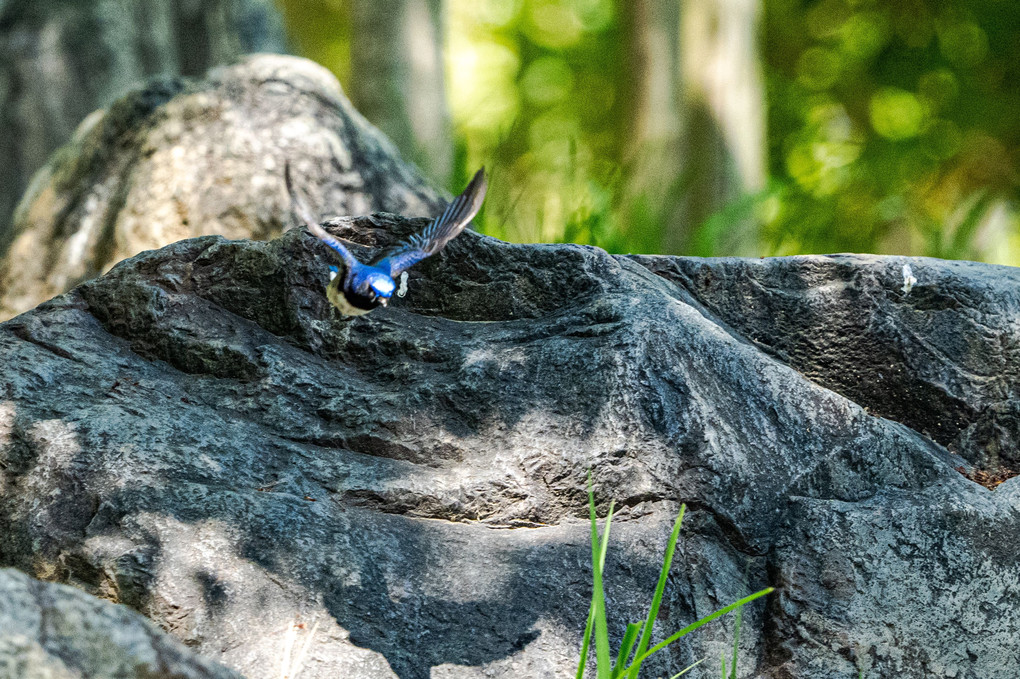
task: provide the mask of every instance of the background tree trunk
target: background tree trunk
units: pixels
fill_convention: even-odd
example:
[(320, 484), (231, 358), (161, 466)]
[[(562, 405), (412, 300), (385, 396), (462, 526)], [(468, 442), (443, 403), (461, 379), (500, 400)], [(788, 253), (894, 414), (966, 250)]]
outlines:
[[(692, 252), (692, 234), (711, 216), (735, 199), (763, 188), (766, 175), (765, 114), (764, 88), (757, 55), (757, 36), (762, 0), (683, 0), (681, 12), (681, 106), (684, 112), (684, 156), (690, 176), (686, 185), (684, 218), (664, 235), (664, 253)], [(757, 250), (757, 235), (750, 214), (738, 219), (743, 225), (731, 224), (727, 232), (728, 242), (717, 249), (729, 255), (755, 255)]]
[(10, 0), (0, 3), (0, 145), (0, 219), (0, 245), (6, 238), (12, 212), (32, 173), (41, 167), (51, 153), (69, 139), (76, 126), (92, 111), (105, 106), (127, 90), (154, 75), (200, 75), (213, 65), (226, 62), (247, 51), (283, 52), (285, 45), (282, 21), (270, 0)]
[(442, 0), (351, 0), (352, 20), (350, 97), (356, 108), (393, 141), (406, 157), (413, 161), (434, 181), (444, 186), (448, 183), (452, 169), (452, 134), (444, 79)]
[[(622, 89), (626, 110), (622, 117), (621, 154), (625, 182), (622, 198), (625, 221), (634, 236), (641, 232), (657, 233), (678, 228), (682, 215), (678, 188), (685, 167), (681, 153), (680, 66), (679, 3), (674, 0), (633, 0), (620, 4), (621, 16), (627, 47)], [(659, 245), (650, 243), (650, 247), (657, 250)]]
[[(766, 156), (765, 141), (764, 92), (758, 65), (756, 40), (761, 0), (701, 0), (678, 3), (674, 0), (633, 0), (620, 5), (628, 45), (623, 90), (628, 110), (624, 116), (621, 153), (624, 169), (623, 212), (631, 230), (661, 233), (661, 243), (648, 243), (647, 248), (687, 255), (699, 249), (696, 239), (706, 220), (743, 195), (757, 191), (764, 185)], [(740, 226), (726, 235), (733, 238), (719, 249), (727, 254), (755, 254), (757, 242), (752, 220), (746, 215), (733, 216)]]

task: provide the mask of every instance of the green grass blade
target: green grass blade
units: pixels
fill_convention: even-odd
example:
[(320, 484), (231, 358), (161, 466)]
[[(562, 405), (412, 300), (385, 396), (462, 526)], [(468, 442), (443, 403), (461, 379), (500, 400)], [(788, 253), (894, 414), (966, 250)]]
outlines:
[(675, 675), (674, 675), (669, 679), (677, 679), (685, 674), (706, 660), (708, 658), (703, 658), (685, 668)]
[(583, 679), (584, 671), (588, 656), (591, 636), (594, 619), (594, 603), (590, 607), (589, 614), (584, 632), (579, 662), (576, 679)]
[(742, 607), (736, 611), (735, 618), (734, 641), (730, 679), (736, 679), (739, 641), (742, 619)]
[(638, 634), (643, 627), (643, 623), (629, 623), (626, 629), (617, 658), (612, 671), (612, 678), (615, 679), (621, 675), (629, 658)]
[(605, 564), (612, 518), (614, 512), (615, 500), (610, 505), (601, 539), (600, 538), (599, 559), (599, 565), (600, 573), (604, 573)]
[[(597, 550), (600, 577), (604, 570), (608, 544), (608, 540), (614, 504), (612, 501), (601, 541), (597, 539), (597, 526), (593, 523), (593, 540), (592, 544), (593, 554)], [(581, 657), (578, 668), (576, 679), (582, 679), (589, 651), (593, 626), (596, 616), (595, 612), (594, 589), (593, 590), (593, 597), (582, 643)], [(589, 470), (589, 511), (591, 520), (595, 521), (593, 496), (591, 488), (591, 474)], [(598, 671), (598, 659), (596, 668)]]
[(593, 570), (593, 600), (594, 622), (593, 634), (595, 638), (596, 656), (596, 670), (598, 679), (611, 679), (611, 666), (602, 573), (612, 518), (612, 503), (606, 519), (606, 524), (601, 542), (598, 535), (594, 498), (589, 472), (589, 513), (591, 525), (592, 558)]
[[(599, 546), (599, 565), (598, 572), (599, 582), (598, 589), (601, 600), (601, 618), (596, 618), (595, 631), (596, 635), (597, 675), (600, 679), (604, 676), (606, 679), (610, 679), (611, 675), (610, 662), (611, 657), (609, 647), (607, 615), (604, 594), (604, 571), (612, 519), (614, 511), (615, 502), (611, 500)], [(598, 650), (600, 644), (604, 645), (606, 652), (604, 665), (598, 661)], [(603, 676), (603, 666), (607, 670)], [(598, 624), (601, 619), (601, 628)]]
[(653, 625), (658, 613), (665, 587), (686, 508), (686, 504), (682, 504), (668, 542), (663, 564), (649, 611), (635, 655), (636, 659), (627, 672), (628, 679), (637, 679), (645, 650), (650, 642)]
[(632, 665), (631, 670), (650, 656), (666, 647), (689, 633), (714, 620), (753, 601), (774, 591), (773, 587), (769, 587), (743, 598), (736, 602), (718, 610), (686, 627), (653, 647), (643, 654), (637, 657)]

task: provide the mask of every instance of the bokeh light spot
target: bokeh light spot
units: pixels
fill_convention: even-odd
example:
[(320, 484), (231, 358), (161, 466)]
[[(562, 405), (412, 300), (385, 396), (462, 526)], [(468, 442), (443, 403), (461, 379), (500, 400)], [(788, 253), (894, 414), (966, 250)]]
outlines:
[(948, 25), (939, 31), (939, 43), (941, 51), (947, 60), (956, 65), (963, 67), (972, 67), (978, 65), (987, 58), (989, 49), (988, 37), (982, 28), (973, 22), (960, 22)]
[(841, 70), (841, 59), (835, 51), (819, 47), (813, 47), (804, 51), (797, 62), (797, 76), (799, 81), (807, 87), (818, 90), (828, 89), (836, 82)]
[(841, 0), (823, 0), (808, 10), (806, 24), (812, 37), (818, 39), (824, 39), (838, 34), (840, 28), (847, 19), (849, 10), (845, 3)]
[(575, 45), (581, 38), (584, 26), (577, 12), (572, 8), (559, 3), (543, 2), (536, 0), (531, 0), (528, 4), (526, 13), (527, 19), (525, 30), (528, 37), (538, 45), (553, 49), (562, 49)]
[(941, 108), (949, 104), (957, 97), (959, 90), (959, 84), (953, 73), (945, 68), (924, 73), (919, 80), (919, 93), (935, 106)]
[(605, 28), (612, 22), (614, 15), (614, 0), (570, 0), (575, 12), (582, 22), (584, 30), (588, 32), (596, 32)]
[(573, 86), (573, 72), (562, 58), (555, 57), (542, 57), (531, 63), (526, 70), (522, 79), (521, 84), (525, 95), (530, 102), (540, 106), (546, 106), (560, 102), (568, 96)]
[(885, 16), (877, 12), (864, 12), (852, 15), (841, 27), (842, 48), (845, 53), (859, 60), (865, 60), (874, 57), (887, 43), (889, 35), (888, 21)]
[(870, 102), (870, 117), (872, 126), (877, 133), (890, 140), (900, 140), (912, 138), (921, 133), (925, 118), (925, 107), (919, 98), (910, 92), (896, 88), (883, 88), (873, 95)]
[[(479, 41), (451, 41), (449, 54), (452, 67), (448, 69), (450, 84), (450, 104), (454, 115), (464, 127), (490, 131), (509, 125), (519, 111), (519, 101), (515, 83), (521, 60), (510, 46), (498, 42), (477, 40)], [(485, 97), (479, 97), (478, 92), (486, 92)]]
[(500, 2), (472, 2), (465, 5), (471, 19), (489, 28), (502, 28), (511, 24), (518, 16), (523, 4), (523, 0), (500, 0)]

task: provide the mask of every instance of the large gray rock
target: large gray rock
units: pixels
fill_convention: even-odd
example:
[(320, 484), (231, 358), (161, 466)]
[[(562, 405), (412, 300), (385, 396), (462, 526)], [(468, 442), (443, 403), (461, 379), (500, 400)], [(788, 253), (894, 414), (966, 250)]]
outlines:
[(127, 608), (99, 600), (71, 587), (40, 582), (12, 569), (0, 569), (0, 679), (74, 679), (80, 677), (99, 679), (150, 679), (154, 677), (181, 679), (240, 679), (240, 675), (194, 654), (177, 641), (161, 633), (155, 625)]
[[(300, 677), (443, 678), (568, 676), (572, 671), (591, 594), (584, 482), (592, 468), (599, 504), (621, 504), (607, 567), (613, 633), (643, 614), (679, 502), (692, 508), (655, 633), (664, 634), (769, 583), (779, 592), (745, 611), (740, 675), (767, 678), (1012, 676), (1020, 660), (1020, 519), (1016, 479), (989, 490), (964, 477), (1007, 476), (1015, 456), (1020, 275), (1012, 268), (911, 259), (918, 283), (904, 293), (900, 258), (834, 256), (742, 261), (613, 256), (591, 247), (508, 244), (468, 232), (412, 272), (408, 296), (363, 318), (341, 319), (324, 298), (332, 252), (301, 229), (264, 242), (207, 235), (144, 253), (0, 326), (0, 562), (134, 607), (191, 647), (252, 677), (292, 675), (301, 656)], [(149, 244), (212, 231), (270, 237), (290, 222), (281, 166), (291, 158), (299, 186), (320, 214), (378, 211), (430, 213), (441, 201), (344, 102), (321, 70), (296, 60), (259, 56), (202, 84), (148, 89), (85, 130), (26, 204), (55, 245), (32, 275), (46, 282), (68, 247), (98, 254), (54, 290), (112, 265), (111, 243)], [(422, 220), (379, 214), (333, 220), (332, 228), (364, 256), (422, 226)], [(699, 657), (715, 658), (731, 646), (732, 620), (704, 628), (648, 666), (649, 676), (669, 676)]]
[(214, 65), (230, 62), (246, 52), (283, 52), (285, 39), (282, 21), (271, 0), (4, 0), (0, 6), (0, 137), (0, 241), (6, 234), (14, 207), (33, 173), (40, 168), (55, 149), (66, 143), (79, 123), (94, 110), (107, 106), (129, 89), (154, 76), (198, 76)]
[[(698, 291), (653, 274), (636, 260), (577, 245), (511, 245), (468, 232), (412, 273), (407, 298), (353, 321), (338, 317), (323, 295), (331, 253), (310, 235), (295, 229), (270, 242), (194, 238), (124, 261), (107, 274), (0, 326), (0, 525), (2, 562), (130, 604), (203, 653), (256, 678), (274, 673), (283, 632), (301, 620), (311, 644), (303, 677), (566, 677), (576, 656), (590, 592), (583, 488), (590, 467), (601, 506), (613, 498), (624, 507), (614, 532), (608, 575), (615, 633), (647, 604), (670, 522), (681, 500), (692, 508), (658, 625), (660, 635), (768, 583), (779, 589), (770, 602), (747, 611), (741, 639), (742, 674), (760, 677), (1009, 677), (1020, 657), (1017, 481), (990, 492), (957, 472), (964, 460), (904, 423), (882, 418), (772, 356), (696, 298)], [(953, 299), (959, 333), (975, 322), (972, 310), (1000, 305), (1003, 321), (969, 337), (976, 356), (1013, 341), (1015, 291), (986, 284), (990, 277), (1018, 282), (1015, 269), (926, 261), (914, 322), (946, 320)], [(797, 258), (705, 264), (763, 270), (789, 283), (775, 293), (790, 304), (867, 280), (891, 296), (902, 283), (894, 262), (880, 258)], [(423, 223), (387, 215), (334, 221), (334, 231), (368, 249), (388, 244)], [(717, 657), (731, 642), (729, 622), (704, 629), (649, 668), (651, 677), (674, 672), (699, 656)], [(930, 394), (905, 390), (905, 412), (921, 411)], [(933, 340), (905, 333), (905, 348), (920, 351)], [(809, 261), (820, 263), (810, 281), (791, 275)], [(843, 265), (863, 272), (847, 281), (833, 275)]]
[[(672, 257), (641, 257), (637, 260), (661, 276), (687, 289), (706, 309), (744, 337), (815, 382), (844, 395), (875, 414), (901, 422), (959, 454), (978, 467), (993, 474), (998, 470), (1020, 471), (1020, 347), (1017, 324), (1020, 313), (1020, 276), (1017, 269), (919, 258), (842, 255), (797, 257), (779, 260), (707, 259)], [(918, 282), (904, 289), (904, 265)]]
[(358, 114), (345, 99), (334, 76), (313, 62), (293, 57), (260, 54), (216, 70), (203, 81), (159, 80), (118, 100), (107, 110), (93, 114), (35, 177), (18, 210), (6, 248), (0, 239), (0, 321), (12, 317), (137, 253), (192, 236), (217, 234), (232, 238), (272, 238), (293, 222), (282, 180), (284, 163), (291, 160), (296, 180), (306, 189), (312, 208), (334, 216), (385, 211), (414, 216), (429, 215), (442, 204), (441, 197), (412, 166), (400, 160), (393, 145)]

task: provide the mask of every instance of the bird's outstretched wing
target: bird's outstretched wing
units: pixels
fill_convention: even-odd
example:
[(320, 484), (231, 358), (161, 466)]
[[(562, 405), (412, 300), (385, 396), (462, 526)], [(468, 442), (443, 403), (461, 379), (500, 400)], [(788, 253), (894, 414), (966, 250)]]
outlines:
[(474, 176), (463, 192), (449, 204), (443, 213), (422, 230), (401, 243), (375, 264), (384, 270), (388, 267), (391, 277), (396, 278), (399, 274), (428, 257), (437, 253), (451, 240), (462, 232), (465, 227), (478, 212), (484, 199), (487, 187), (483, 167)]
[(353, 269), (357, 263), (356, 258), (342, 243), (323, 229), (313, 217), (307, 205), (296, 192), (293, 185), (289, 163), (285, 163), (285, 182), (293, 209), (309, 231), (337, 252), (343, 260), (349, 271)]

